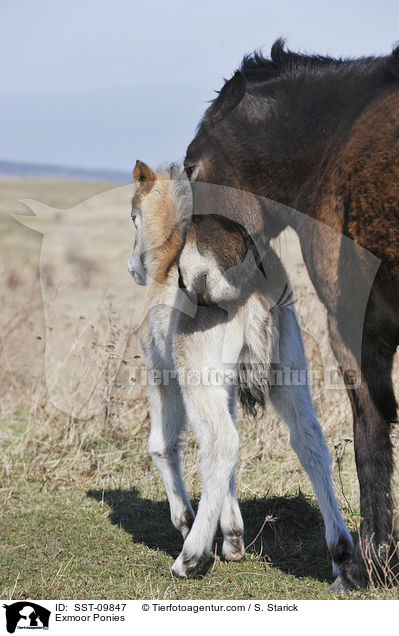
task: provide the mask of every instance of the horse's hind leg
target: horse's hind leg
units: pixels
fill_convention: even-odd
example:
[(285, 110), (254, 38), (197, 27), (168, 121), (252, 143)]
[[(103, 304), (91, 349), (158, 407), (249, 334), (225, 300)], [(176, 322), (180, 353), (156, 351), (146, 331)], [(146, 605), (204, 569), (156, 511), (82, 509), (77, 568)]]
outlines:
[[(367, 318), (363, 333), (362, 367), (360, 372), (358, 363), (344, 342), (341, 332), (334, 320), (330, 317), (329, 326), (331, 343), (345, 378), (345, 371), (357, 372), (357, 380), (361, 379), (360, 386), (347, 386), (354, 419), (354, 441), (356, 464), (360, 488), (360, 509), (362, 521), (360, 527), (360, 542), (356, 547), (355, 559), (347, 563), (344, 573), (347, 585), (367, 585), (372, 578), (375, 583), (392, 583), (399, 574), (398, 560), (394, 553), (395, 543), (393, 532), (393, 503), (391, 489), (391, 481), (393, 469), (393, 454), (390, 436), (391, 423), (397, 419), (397, 407), (392, 385), (392, 364), (398, 338), (397, 327), (392, 325), (387, 317), (384, 324), (377, 324), (384, 318), (379, 307), (373, 316), (373, 297), (369, 302)], [(389, 561), (389, 568), (383, 565)], [(377, 332), (383, 335), (377, 337)]]
[(182, 478), (180, 466), (179, 447), (179, 437), (185, 427), (186, 415), (181, 392), (176, 380), (172, 379), (168, 385), (157, 385), (148, 387), (151, 417), (151, 428), (148, 447), (149, 451), (162, 479), (170, 506), (171, 519), (174, 527), (180, 531), (184, 539), (189, 532), (194, 518), (194, 514)]
[(225, 502), (225, 512), (233, 500), (228, 501), (229, 490), (237, 459), (239, 446), (239, 437), (228, 409), (228, 395), (226, 386), (195, 386), (185, 387), (184, 394), (188, 416), (199, 443), (199, 452), (202, 481), (202, 492), (197, 514), (190, 532), (185, 540), (182, 551), (172, 567), (173, 574), (182, 577), (191, 577), (196, 575), (208, 560), (217, 526)]
[[(329, 452), (319, 423), (315, 415), (312, 401), (307, 384), (301, 385), (290, 385), (272, 386), (270, 397), (275, 408), (290, 428), (290, 440), (300, 462), (310, 479), (324, 519), (327, 545), (333, 560), (333, 568), (336, 575), (339, 571), (341, 566), (351, 556), (353, 549), (353, 542), (339, 511), (333, 490)], [(295, 312), (291, 309), (281, 309), (279, 313), (280, 345), (280, 360), (278, 368), (306, 371), (307, 367), (298, 324)]]

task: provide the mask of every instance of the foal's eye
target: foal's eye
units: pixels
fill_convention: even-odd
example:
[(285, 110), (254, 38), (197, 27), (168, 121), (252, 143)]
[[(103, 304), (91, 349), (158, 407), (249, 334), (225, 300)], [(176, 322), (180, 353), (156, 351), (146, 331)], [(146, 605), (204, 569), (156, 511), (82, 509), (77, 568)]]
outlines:
[(190, 180), (196, 168), (196, 165), (192, 164), (194, 165), (185, 165), (185, 171), (188, 178)]
[(134, 209), (131, 214), (131, 216), (134, 226), (135, 224), (136, 229), (139, 229), (139, 227), (141, 219), (141, 212), (136, 209)]

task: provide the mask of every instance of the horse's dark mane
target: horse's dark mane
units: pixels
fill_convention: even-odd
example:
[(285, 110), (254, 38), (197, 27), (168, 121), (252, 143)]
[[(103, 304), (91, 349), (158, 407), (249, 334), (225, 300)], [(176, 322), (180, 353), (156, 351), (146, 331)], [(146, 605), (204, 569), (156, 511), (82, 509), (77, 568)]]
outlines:
[(335, 58), (327, 56), (302, 54), (285, 49), (285, 40), (280, 38), (272, 45), (270, 58), (265, 58), (259, 50), (244, 56), (240, 69), (246, 80), (250, 82), (264, 82), (280, 77), (294, 76), (304, 71), (330, 69), (334, 67), (340, 67), (345, 64), (362, 64), (365, 71), (368, 66), (375, 66), (377, 61), (385, 60), (388, 74), (395, 78), (399, 78), (399, 45), (394, 49), (391, 55), (385, 58), (371, 57), (354, 59)]
[(240, 69), (247, 80), (258, 81), (266, 81), (282, 75), (286, 75), (305, 68), (320, 68), (338, 64), (343, 60), (330, 57), (317, 55), (309, 55), (297, 53), (284, 49), (285, 43), (284, 39), (280, 38), (272, 45), (270, 59), (265, 57), (260, 50), (244, 56)]

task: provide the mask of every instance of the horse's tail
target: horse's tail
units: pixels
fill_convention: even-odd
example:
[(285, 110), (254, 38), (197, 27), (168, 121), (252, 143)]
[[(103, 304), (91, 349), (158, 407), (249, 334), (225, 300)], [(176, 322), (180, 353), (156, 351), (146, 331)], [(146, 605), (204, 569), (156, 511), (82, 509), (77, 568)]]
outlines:
[(244, 413), (255, 417), (261, 414), (265, 411), (269, 393), (269, 383), (267, 375), (268, 366), (260, 363), (250, 364), (242, 362), (237, 366), (237, 389), (238, 397), (242, 406)]
[(269, 397), (271, 361), (274, 347), (274, 317), (271, 311), (269, 302), (264, 298), (259, 298), (247, 306), (244, 319), (244, 343), (236, 369), (237, 393), (242, 406), (245, 413), (255, 416), (264, 413)]

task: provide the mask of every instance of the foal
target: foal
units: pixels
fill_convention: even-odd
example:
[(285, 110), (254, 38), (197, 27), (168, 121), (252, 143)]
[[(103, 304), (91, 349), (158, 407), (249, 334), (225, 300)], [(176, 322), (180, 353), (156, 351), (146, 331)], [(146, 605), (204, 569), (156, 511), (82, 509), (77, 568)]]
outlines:
[[(137, 283), (148, 286), (147, 316), (140, 329), (140, 343), (148, 369), (163, 374), (163, 381), (148, 386), (151, 417), (149, 451), (163, 481), (170, 505), (172, 523), (184, 535), (183, 549), (172, 567), (173, 575), (191, 577), (199, 573), (209, 558), (218, 521), (224, 537), (222, 555), (225, 560), (239, 560), (244, 557), (243, 522), (235, 492), (234, 474), (239, 448), (239, 436), (235, 426), (235, 384), (243, 407), (252, 413), (259, 404), (262, 408), (269, 399), (291, 429), (290, 441), (311, 481), (325, 521), (326, 541), (333, 559), (333, 569), (337, 570), (343, 554), (352, 548), (352, 540), (338, 509), (332, 486), (329, 453), (319, 424), (316, 418), (307, 386), (269, 386), (271, 370), (307, 369), (297, 318), (293, 306), (280, 306), (278, 300), (287, 284), (287, 274), (272, 249), (268, 258), (267, 280), (263, 276), (244, 304), (229, 307), (228, 311), (216, 306), (194, 306), (185, 290), (179, 287), (178, 257), (183, 245), (191, 214), (191, 192), (185, 176), (172, 167), (167, 171), (155, 173), (145, 164), (137, 161), (133, 174), (137, 187), (132, 203), (132, 217), (136, 230), (135, 244), (129, 262), (129, 270)], [(179, 459), (179, 441), (187, 419), (190, 423), (198, 440), (202, 481), (202, 493), (196, 517), (183, 484)]]

